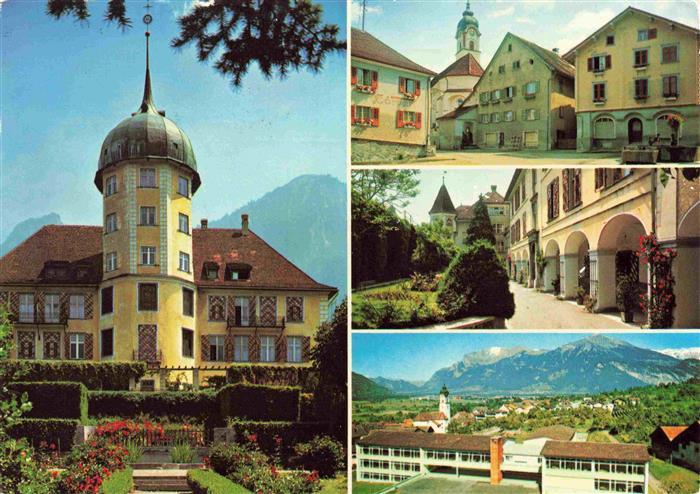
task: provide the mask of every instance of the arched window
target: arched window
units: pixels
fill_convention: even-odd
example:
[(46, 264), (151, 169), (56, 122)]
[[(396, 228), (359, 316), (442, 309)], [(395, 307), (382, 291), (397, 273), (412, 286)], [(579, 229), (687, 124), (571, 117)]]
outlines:
[(470, 50), (474, 50), (474, 41), (470, 41), (469, 44), (469, 48)]
[(669, 113), (658, 116), (656, 120), (656, 132), (664, 139), (670, 139), (672, 134), (676, 134), (676, 137), (680, 139), (682, 135), (683, 125), (684, 118), (677, 114)]
[(608, 116), (600, 116), (594, 121), (593, 128), (593, 137), (597, 139), (615, 139), (615, 123), (613, 118)]

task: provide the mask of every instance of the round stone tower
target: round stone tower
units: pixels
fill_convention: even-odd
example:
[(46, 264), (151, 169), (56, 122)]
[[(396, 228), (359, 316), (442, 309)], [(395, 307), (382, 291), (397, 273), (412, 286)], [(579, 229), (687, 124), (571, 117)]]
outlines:
[(466, 7), (458, 24), (455, 37), (457, 42), (456, 60), (470, 54), (480, 63), (480, 40), (481, 34), (479, 30), (479, 23), (470, 7), (470, 3), (468, 0)]
[[(156, 365), (194, 365), (194, 353), (183, 349), (182, 328), (195, 329), (195, 320), (191, 204), (191, 199), (201, 183), (193, 150), (187, 135), (161, 111), (156, 109), (151, 88), (149, 51), (149, 31), (146, 35), (146, 68), (143, 98), (137, 111), (117, 125), (107, 136), (102, 144), (94, 183), (103, 196), (104, 233), (103, 238), (104, 273), (100, 296), (100, 359), (141, 360)], [(102, 339), (113, 338), (112, 355), (103, 355)], [(150, 24), (150, 15), (143, 20)]]

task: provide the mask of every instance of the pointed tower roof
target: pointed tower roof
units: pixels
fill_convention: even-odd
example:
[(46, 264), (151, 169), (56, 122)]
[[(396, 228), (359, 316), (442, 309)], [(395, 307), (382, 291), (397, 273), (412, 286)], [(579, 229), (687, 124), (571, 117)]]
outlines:
[(444, 183), (443, 183), (440, 189), (432, 207), (428, 214), (443, 213), (456, 214), (456, 210), (451, 199), (446, 187)]
[(101, 147), (97, 172), (95, 176), (95, 184), (101, 193), (103, 186), (103, 170), (127, 160), (146, 158), (166, 159), (175, 165), (188, 168), (193, 173), (192, 182), (192, 194), (198, 189), (201, 183), (193, 148), (187, 135), (171, 120), (165, 117), (165, 111), (158, 111), (154, 102), (151, 84), (149, 43), (150, 33), (146, 30), (146, 66), (143, 97), (139, 109), (109, 132)]

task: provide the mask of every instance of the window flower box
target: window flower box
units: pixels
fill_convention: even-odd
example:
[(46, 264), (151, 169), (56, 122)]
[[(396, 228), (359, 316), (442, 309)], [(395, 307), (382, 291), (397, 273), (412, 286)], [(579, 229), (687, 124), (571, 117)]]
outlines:
[(376, 90), (372, 86), (366, 85), (362, 85), (358, 84), (354, 86), (356, 91), (368, 94), (374, 94)]
[(417, 95), (413, 93), (403, 92), (401, 93), (403, 98), (411, 100), (415, 100), (417, 97)]

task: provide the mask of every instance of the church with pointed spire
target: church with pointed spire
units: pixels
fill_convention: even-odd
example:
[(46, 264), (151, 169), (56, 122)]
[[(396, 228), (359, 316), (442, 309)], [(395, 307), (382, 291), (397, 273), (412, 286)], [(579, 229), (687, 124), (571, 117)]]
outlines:
[(481, 47), (481, 33), (479, 29), (479, 23), (468, 1), (456, 28), (455, 37), (456, 42), (455, 61), (434, 77), (431, 83), (431, 102), (432, 106), (431, 123), (435, 124), (438, 119), (452, 113), (470, 97), (476, 84), (484, 72), (480, 63)]
[[(308, 367), (318, 327), (328, 319), (339, 290), (314, 280), (253, 232), (248, 214), (242, 214), (240, 229), (210, 228), (205, 218), (196, 229), (192, 223), (192, 201), (202, 184), (193, 147), (186, 133), (156, 106), (151, 84), (150, 33), (146, 31), (145, 82), (140, 107), (109, 132), (100, 147), (94, 184), (103, 197), (103, 225), (46, 225), (0, 259), (0, 306), (6, 305), (15, 324), (13, 358), (30, 360), (137, 361), (146, 363), (149, 372), (133, 386), (143, 390), (164, 389), (173, 377), (197, 386), (213, 374), (200, 371), (233, 363), (259, 363)], [(178, 368), (178, 376), (171, 376), (165, 367)]]

